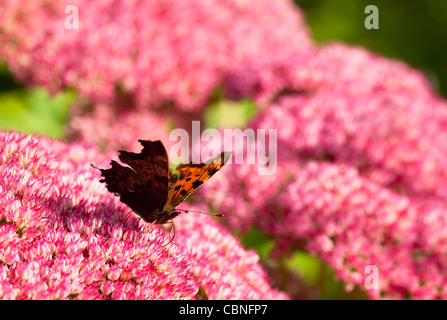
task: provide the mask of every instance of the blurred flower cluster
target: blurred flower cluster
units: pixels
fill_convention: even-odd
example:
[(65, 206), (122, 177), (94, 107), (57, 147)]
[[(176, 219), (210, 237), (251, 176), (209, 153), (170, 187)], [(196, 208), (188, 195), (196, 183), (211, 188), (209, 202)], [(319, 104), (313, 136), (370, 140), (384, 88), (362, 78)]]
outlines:
[[(246, 232), (254, 225), (276, 241), (273, 257), (282, 257), (297, 248), (308, 250), (330, 264), (349, 289), (357, 286), (373, 298), (446, 298), (447, 224), (447, 103), (436, 95), (424, 75), (401, 62), (384, 58), (365, 50), (336, 43), (318, 46), (312, 41), (299, 9), (286, 0), (84, 1), (37, 1), (28, 3), (0, 0), (0, 56), (17, 78), (30, 85), (42, 85), (53, 91), (74, 87), (80, 95), (72, 109), (67, 127), (70, 144), (3, 132), (0, 139), (0, 239), (0, 296), (7, 298), (140, 298), (281, 299), (289, 296), (272, 289), (255, 253), (244, 250), (226, 228)], [(273, 175), (259, 175), (258, 164), (229, 164), (202, 189), (199, 208), (225, 214), (226, 227), (207, 216), (180, 215), (176, 220), (176, 240), (168, 246), (162, 246), (169, 238), (168, 231), (154, 226), (151, 230), (133, 214), (124, 219), (126, 208), (99, 183), (98, 172), (89, 167), (90, 161), (105, 168), (118, 149), (139, 151), (138, 139), (160, 139), (168, 146), (169, 125), (180, 126), (204, 118), (204, 109), (218, 95), (237, 101), (251, 98), (258, 108), (248, 127), (254, 129), (277, 129), (277, 172)], [(64, 29), (65, 6), (69, 4), (79, 7), (79, 30)], [(365, 267), (375, 265), (380, 273), (379, 289), (365, 289)], [(246, 153), (243, 146), (234, 152)]]
[[(57, 1), (39, 0), (29, 4), (22, 4), (12, 0), (1, 0), (2, 11), (0, 17), (2, 25), (0, 54), (17, 77), (30, 84), (44, 85), (53, 90), (71, 86), (96, 102), (116, 100), (120, 94), (130, 96), (136, 106), (158, 108), (172, 103), (181, 110), (196, 110), (201, 109), (222, 77), (232, 70), (237, 70), (260, 55), (276, 56), (279, 47), (284, 54), (307, 49), (312, 44), (303, 25), (301, 16), (289, 1), (256, 1), (224, 0), (146, 1), (142, 0), (116, 1), (61, 0)], [(64, 12), (67, 5), (77, 6), (79, 13), (79, 29), (65, 29), (64, 24), (68, 14)]]
[[(356, 285), (365, 290), (365, 267), (375, 265), (380, 273), (379, 290), (366, 290), (371, 298), (405, 298), (410, 297), (422, 299), (445, 298), (447, 243), (446, 231), (447, 149), (447, 103), (434, 94), (422, 74), (410, 69), (401, 63), (376, 56), (362, 49), (333, 44), (322, 48), (302, 66), (296, 60), (284, 61), (285, 77), (277, 76), (276, 85), (289, 86), (287, 93), (276, 97), (249, 125), (254, 129), (277, 129), (278, 170), (274, 176), (259, 176), (257, 166), (232, 165), (230, 170), (224, 171), (219, 181), (211, 181), (207, 189), (202, 190), (209, 203), (230, 216), (229, 225), (233, 228), (244, 230), (254, 224), (277, 241), (275, 254), (283, 255), (303, 246), (329, 263), (349, 289)], [(255, 86), (262, 89), (254, 93), (255, 97), (265, 97), (265, 86)], [(296, 77), (283, 84), (283, 79), (295, 73)], [(246, 149), (236, 150), (247, 157)], [(304, 69), (308, 77), (301, 77)]]

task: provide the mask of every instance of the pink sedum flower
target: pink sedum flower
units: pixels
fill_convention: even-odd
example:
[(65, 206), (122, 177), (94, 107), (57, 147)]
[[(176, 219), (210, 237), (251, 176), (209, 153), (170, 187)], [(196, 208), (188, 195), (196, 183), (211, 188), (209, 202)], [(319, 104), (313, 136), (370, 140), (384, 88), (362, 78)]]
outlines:
[(282, 96), (307, 95), (311, 96), (316, 93), (326, 92), (343, 94), (345, 97), (368, 96), (375, 94), (387, 93), (428, 98), (433, 97), (431, 85), (421, 73), (410, 68), (403, 62), (382, 57), (361, 47), (352, 47), (335, 42), (324, 46), (313, 47), (297, 52), (292, 53), (285, 51), (270, 58), (262, 55), (252, 60), (241, 68), (227, 74), (224, 80), (224, 85), (230, 98), (239, 99), (247, 97), (254, 98), (257, 103), (265, 107), (275, 102)]
[[(442, 197), (446, 197), (447, 164), (444, 160), (447, 155), (447, 148), (444, 142), (447, 138), (447, 103), (432, 92), (423, 75), (406, 67), (402, 63), (388, 60), (367, 53), (363, 50), (334, 45), (323, 49), (321, 53), (315, 56), (314, 70), (310, 69), (309, 74), (317, 73), (325, 75), (319, 86), (314, 88), (311, 92), (281, 97), (253, 122), (253, 128), (278, 129), (278, 143), (289, 146), (282, 153), (288, 153), (288, 157), (321, 158), (331, 159), (335, 162), (351, 164), (361, 170), (362, 174), (390, 188), (414, 195)], [(360, 71), (363, 62), (364, 72)], [(323, 60), (326, 64), (321, 66)]]
[[(0, 56), (17, 77), (29, 84), (43, 85), (53, 90), (72, 87), (97, 102), (111, 101), (123, 93), (133, 98), (136, 104), (145, 108), (174, 104), (183, 110), (197, 110), (202, 108), (227, 72), (238, 69), (261, 54), (272, 58), (277, 55), (277, 48), (291, 53), (303, 51), (312, 46), (300, 12), (288, 1), (206, 0), (164, 1), (88, 1), (84, 0), (47, 2), (43, 0), (31, 3), (20, 3), (16, 1), (2, 0), (0, 18), (0, 41), (4, 44), (0, 49)], [(65, 13), (66, 5), (75, 5), (79, 12), (79, 29), (65, 29), (65, 22), (70, 13)]]
[(141, 144), (137, 140), (161, 140), (167, 149), (173, 143), (169, 141), (168, 124), (167, 117), (149, 110), (144, 110), (118, 105), (97, 104), (92, 109), (88, 111), (79, 104), (71, 108), (70, 121), (67, 125), (67, 133), (70, 140), (75, 141), (84, 141), (95, 145), (99, 147), (111, 157), (117, 158), (117, 150), (126, 150), (134, 152), (139, 152), (141, 148)]
[(255, 254), (244, 250), (232, 236), (208, 216), (201, 220), (186, 213), (176, 223), (178, 230), (175, 241), (168, 245), (170, 235), (165, 229), (154, 226), (148, 231), (149, 225), (133, 214), (125, 217), (128, 208), (122, 204), (99, 183), (99, 172), (90, 167), (90, 162), (104, 166), (109, 162), (102, 159), (97, 150), (75, 143), (70, 144), (11, 132), (0, 132), (0, 297), (6, 299), (193, 299), (206, 297), (212, 299), (254, 299), (287, 298), (287, 296), (271, 288)]
[[(187, 248), (192, 258), (192, 267), (194, 274), (198, 276), (200, 286), (204, 289), (206, 296), (211, 299), (287, 299), (287, 295), (271, 290), (266, 279), (266, 275), (259, 263), (259, 256), (253, 251), (246, 252), (230, 234), (227, 230), (208, 216), (202, 216), (198, 219), (190, 216), (195, 213), (189, 213), (178, 216), (178, 227), (176, 227), (176, 236), (177, 241)], [(249, 290), (245, 288), (255, 288), (255, 290)], [(178, 207), (185, 207), (183, 204)]]
[[(446, 269), (445, 230), (446, 225), (447, 155), (447, 103), (433, 93), (423, 75), (398, 62), (378, 57), (363, 50), (335, 44), (317, 50), (311, 57), (278, 61), (284, 66), (274, 77), (264, 77), (264, 72), (250, 80), (258, 85), (241, 84), (242, 88), (255, 88), (250, 94), (261, 103), (268, 103), (267, 107), (254, 118), (249, 127), (255, 129), (276, 129), (278, 134), (277, 151), (278, 169), (273, 176), (261, 176), (258, 171), (260, 164), (250, 165), (246, 161), (223, 172), (220, 181), (210, 181), (207, 189), (201, 191), (210, 204), (223, 214), (228, 215), (229, 226), (246, 232), (253, 224), (277, 240), (274, 255), (286, 254), (295, 248), (304, 248), (321, 257), (335, 269), (338, 277), (345, 281), (348, 290), (357, 285), (368, 293), (371, 298), (445, 298)], [(378, 266), (379, 274), (379, 289), (367, 289), (365, 269), (368, 265)], [(235, 152), (246, 152), (244, 148)]]

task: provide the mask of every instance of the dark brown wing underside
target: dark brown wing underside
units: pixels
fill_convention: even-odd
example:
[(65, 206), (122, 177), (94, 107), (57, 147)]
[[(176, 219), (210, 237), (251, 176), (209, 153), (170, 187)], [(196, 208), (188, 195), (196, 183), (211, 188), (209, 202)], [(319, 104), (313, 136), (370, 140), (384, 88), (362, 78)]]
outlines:
[(121, 162), (130, 166), (126, 168), (114, 161), (111, 162), (112, 168), (108, 169), (100, 169), (104, 178), (100, 182), (105, 182), (109, 191), (120, 195), (120, 200), (127, 205), (136, 213), (142, 217), (145, 221), (150, 222), (157, 220), (167, 200), (168, 190), (168, 159), (166, 151), (163, 145), (160, 141), (149, 141), (139, 140), (143, 146), (143, 150), (139, 153), (135, 153), (124, 151), (119, 151), (119, 158)]

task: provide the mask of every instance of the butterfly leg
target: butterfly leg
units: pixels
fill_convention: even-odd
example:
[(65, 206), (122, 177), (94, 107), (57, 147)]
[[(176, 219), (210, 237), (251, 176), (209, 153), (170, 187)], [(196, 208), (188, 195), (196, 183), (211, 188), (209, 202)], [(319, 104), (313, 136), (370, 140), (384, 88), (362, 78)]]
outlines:
[(114, 222), (121, 219), (124, 220), (128, 217), (131, 212), (133, 212), (133, 210), (129, 210), (131, 211), (127, 212), (123, 218), (120, 218), (118, 217), (112, 220), (114, 221), (111, 222)]
[(126, 214), (123, 219), (126, 219), (129, 215), (132, 211), (133, 213), (133, 210), (131, 210), (127, 213)]
[(149, 226), (145, 232), (144, 231), (143, 238), (144, 238), (147, 233), (152, 227), (156, 222), (158, 220), (154, 220)]
[[(170, 222), (172, 226), (171, 225), (170, 236), (172, 233), (172, 236), (168, 243), (167, 243), (161, 246), (166, 246), (170, 244), (173, 240), (175, 236), (175, 225), (172, 219)], [(154, 220), (149, 226), (145, 232), (144, 231), (143, 238), (147, 233), (157, 221), (158, 220)]]

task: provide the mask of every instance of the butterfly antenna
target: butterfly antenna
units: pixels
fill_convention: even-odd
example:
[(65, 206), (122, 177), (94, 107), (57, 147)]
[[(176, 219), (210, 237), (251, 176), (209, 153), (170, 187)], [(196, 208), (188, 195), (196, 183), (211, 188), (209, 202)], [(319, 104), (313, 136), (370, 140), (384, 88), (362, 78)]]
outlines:
[(173, 234), (170, 240), (167, 244), (161, 246), (166, 246), (170, 244), (173, 240), (175, 237), (175, 225), (173, 221), (171, 221), (172, 226), (171, 228), (170, 235), (171, 233)]
[(100, 168), (91, 163), (90, 162), (90, 166), (96, 169), (101, 170)]
[(117, 217), (112, 220), (112, 222), (114, 222), (118, 220), (122, 220), (124, 221), (129, 215), (133, 210), (130, 210), (130, 211), (126, 213), (124, 217), (120, 218), (121, 217)]
[(223, 217), (223, 215), (221, 214), (206, 212), (199, 211), (186, 209), (180, 209), (176, 208), (175, 210), (177, 211), (181, 211), (187, 213), (192, 212), (196, 213), (205, 214), (217, 217)]

